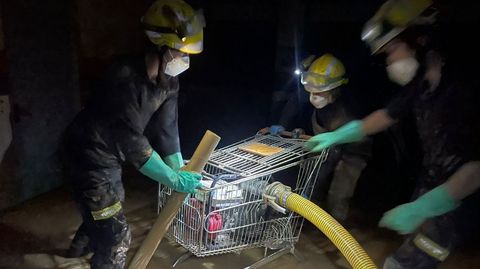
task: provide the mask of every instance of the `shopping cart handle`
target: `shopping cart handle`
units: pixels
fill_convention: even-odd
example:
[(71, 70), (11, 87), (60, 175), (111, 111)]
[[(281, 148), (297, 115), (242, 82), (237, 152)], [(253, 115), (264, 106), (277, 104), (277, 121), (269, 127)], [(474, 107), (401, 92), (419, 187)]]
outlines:
[[(290, 138), (297, 138), (301, 139), (306, 140), (310, 139), (312, 136), (307, 135), (303, 134), (299, 134), (295, 132), (286, 131), (282, 131), (278, 133), (280, 136)], [(270, 127), (266, 127), (261, 129), (256, 133), (258, 134), (265, 135), (270, 133)]]
[(284, 131), (279, 134), (282, 136), (292, 138), (297, 138), (301, 139), (306, 140), (310, 139), (312, 136), (302, 134), (297, 136), (295, 133), (287, 131)]
[(264, 135), (269, 134), (270, 132), (270, 128), (268, 127), (267, 127), (260, 129), (257, 133), (257, 134)]

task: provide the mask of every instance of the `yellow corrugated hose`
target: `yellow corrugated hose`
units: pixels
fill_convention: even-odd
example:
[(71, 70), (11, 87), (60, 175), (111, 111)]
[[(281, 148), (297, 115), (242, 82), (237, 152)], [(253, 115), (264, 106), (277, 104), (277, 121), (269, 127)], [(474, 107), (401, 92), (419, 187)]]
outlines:
[(372, 269), (377, 268), (370, 258), (356, 240), (350, 235), (348, 231), (339, 224), (335, 219), (315, 204), (299, 195), (291, 192), (286, 198), (286, 207), (290, 210), (295, 212), (301, 215), (308, 220), (324, 233), (342, 253), (350, 264), (355, 269)]

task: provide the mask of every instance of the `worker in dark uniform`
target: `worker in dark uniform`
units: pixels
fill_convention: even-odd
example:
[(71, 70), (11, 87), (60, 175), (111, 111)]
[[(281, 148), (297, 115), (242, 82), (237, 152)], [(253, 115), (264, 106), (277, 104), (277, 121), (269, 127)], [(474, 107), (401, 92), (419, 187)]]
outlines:
[[(301, 73), (301, 82), (306, 90), (310, 95), (310, 102), (315, 109), (312, 116), (312, 128), (315, 135), (332, 131), (346, 123), (357, 118), (354, 107), (347, 97), (344, 86), (349, 81), (345, 77), (345, 69), (343, 64), (331, 54), (326, 54), (316, 59), (310, 57), (304, 61), (304, 65), (308, 65), (308, 71)], [(329, 152), (328, 157), (319, 174), (317, 181), (318, 190), (316, 196), (321, 200), (326, 188), (328, 187), (326, 202), (327, 211), (335, 218), (340, 221), (346, 221), (349, 210), (349, 202), (353, 195), (358, 180), (371, 154), (371, 142), (367, 139), (360, 142), (332, 147)]]
[(80, 210), (83, 221), (73, 240), (67, 256), (78, 257), (92, 250), (91, 268), (97, 269), (124, 268), (126, 256), (130, 241), (130, 234), (122, 206), (124, 199), (124, 192), (121, 180), (122, 163), (129, 162), (143, 174), (179, 192), (193, 193), (200, 184), (201, 174), (178, 170), (183, 164), (180, 147), (177, 120), (178, 116), (177, 102), (179, 91), (178, 75), (189, 67), (189, 54), (201, 53), (203, 46), (203, 20), (200, 13), (196, 12), (182, 0), (157, 0), (148, 10), (142, 20), (148, 38), (155, 46), (139, 57), (119, 59), (109, 70), (99, 89), (67, 129), (65, 137), (65, 166), (68, 178), (73, 186), (74, 199)]
[(404, 87), (386, 108), (374, 112), (361, 121), (353, 121), (332, 132), (321, 134), (308, 141), (308, 148), (315, 152), (332, 145), (358, 141), (364, 137), (385, 130), (410, 111), (414, 112), (417, 129), (422, 145), (423, 155), (422, 172), (417, 181), (412, 202), (401, 205), (386, 213), (380, 222), (380, 226), (395, 230), (402, 234), (411, 234), (397, 251), (385, 260), (384, 269), (413, 269), (436, 268), (440, 262), (444, 261), (452, 251), (467, 240), (473, 238), (480, 222), (480, 164), (479, 99), (478, 87), (472, 77), (464, 76), (465, 68), (458, 68), (452, 58), (446, 59), (440, 49), (436, 48), (432, 32), (432, 25), (435, 14), (432, 9), (432, 3), (428, 0), (391, 0), (386, 2), (372, 19), (366, 24), (362, 37), (370, 46), (374, 54), (385, 53), (389, 79)]

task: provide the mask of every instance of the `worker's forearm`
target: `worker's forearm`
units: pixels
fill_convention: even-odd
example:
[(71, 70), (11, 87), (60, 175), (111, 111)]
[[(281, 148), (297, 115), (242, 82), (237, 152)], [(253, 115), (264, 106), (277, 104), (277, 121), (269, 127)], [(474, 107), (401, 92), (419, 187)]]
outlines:
[(385, 109), (381, 109), (374, 112), (369, 115), (362, 120), (362, 129), (364, 134), (367, 135), (372, 135), (383, 131), (387, 129), (391, 126), (396, 123), (396, 120), (392, 119), (388, 114)]
[(450, 177), (448, 181), (444, 184), (447, 190), (451, 197), (457, 201), (461, 200), (468, 196), (480, 188), (480, 161), (472, 161), (465, 164), (461, 167)]

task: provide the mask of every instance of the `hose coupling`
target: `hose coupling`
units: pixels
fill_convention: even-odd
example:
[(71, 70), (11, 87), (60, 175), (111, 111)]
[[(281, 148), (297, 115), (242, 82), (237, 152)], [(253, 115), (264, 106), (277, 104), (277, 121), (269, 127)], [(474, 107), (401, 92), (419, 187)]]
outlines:
[(265, 188), (264, 196), (265, 195), (270, 196), (275, 198), (275, 202), (279, 205), (283, 207), (286, 207), (286, 203), (287, 199), (292, 193), (291, 188), (279, 182), (274, 182), (270, 184)]

